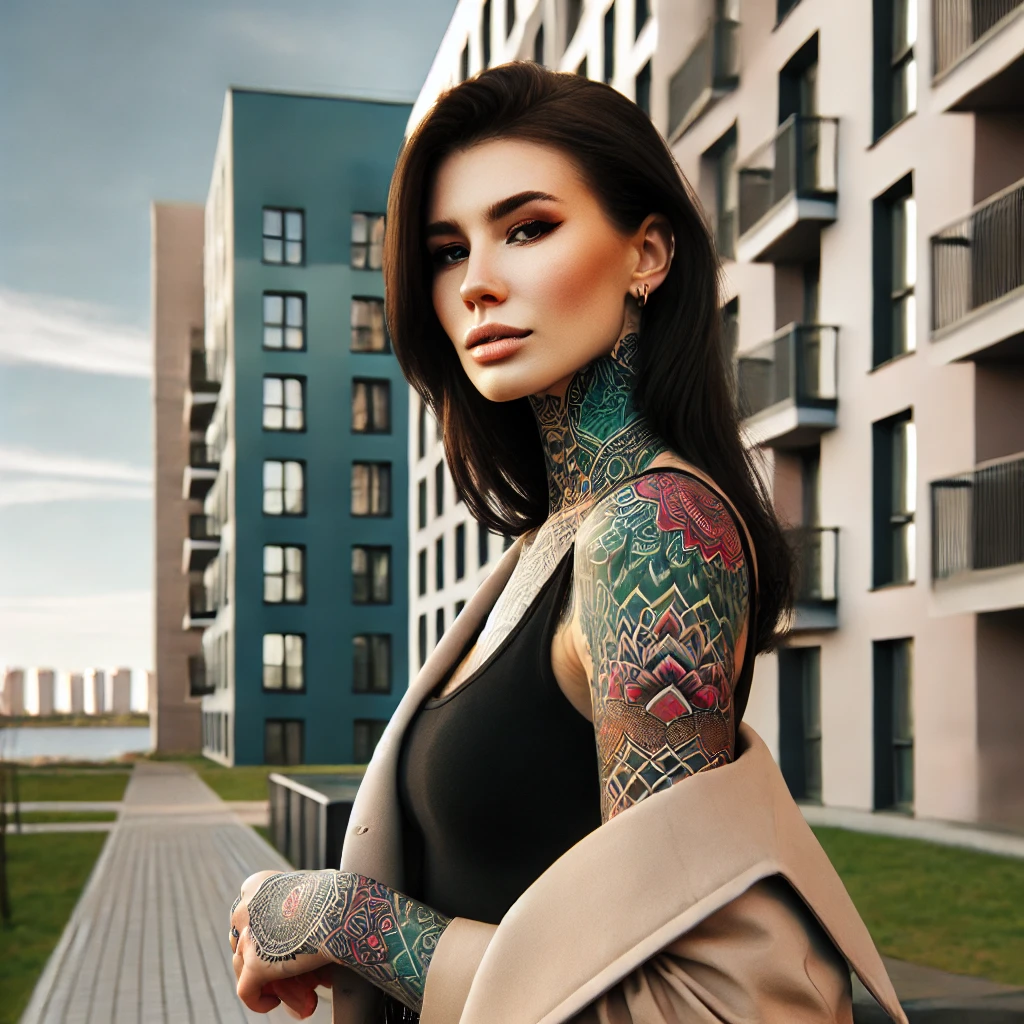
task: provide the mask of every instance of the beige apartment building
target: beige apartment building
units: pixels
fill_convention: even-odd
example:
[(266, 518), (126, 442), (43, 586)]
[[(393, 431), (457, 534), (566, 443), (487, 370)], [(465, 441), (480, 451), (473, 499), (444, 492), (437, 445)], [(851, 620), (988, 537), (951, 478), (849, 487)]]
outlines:
[(207, 384), (203, 351), (204, 300), (203, 279), (204, 208), (202, 204), (154, 203), (151, 212), (152, 244), (152, 326), (154, 346), (155, 581), (154, 596), (155, 678), (149, 682), (149, 707), (152, 748), (158, 753), (201, 752), (201, 696), (206, 691), (201, 639), (203, 627), (212, 620), (201, 579), (182, 569), (192, 534), (203, 534), (202, 500), (216, 473), (205, 456), (204, 421), (216, 398), (216, 389)]
[[(638, 102), (664, 134), (713, 225), (724, 262), (723, 312), (749, 444), (758, 447), (800, 566), (797, 609), (785, 645), (758, 662), (747, 719), (769, 743), (799, 800), (960, 821), (1024, 825), (1024, 396), (1024, 2), (1008, 0), (460, 0), (412, 116), (415, 125), (440, 90), (487, 65), (518, 57), (603, 79)], [(412, 531), (410, 580), (444, 534), (469, 527), (459, 506)], [(411, 433), (410, 457), (425, 506), (441, 450)], [(411, 594), (411, 643), (448, 596), (441, 586)]]

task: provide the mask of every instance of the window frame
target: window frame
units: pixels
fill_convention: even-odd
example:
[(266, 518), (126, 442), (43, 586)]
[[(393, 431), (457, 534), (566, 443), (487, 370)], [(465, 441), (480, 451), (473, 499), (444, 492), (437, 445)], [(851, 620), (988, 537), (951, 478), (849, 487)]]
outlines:
[(466, 528), (465, 523), (459, 523), (455, 525), (454, 534), (454, 578), (456, 582), (465, 578), (466, 572), (466, 560), (465, 556), (466, 540)]
[[(286, 266), (293, 267), (306, 265), (306, 244), (307, 238), (304, 208), (290, 207), (263, 206), (261, 213), (261, 264), (269, 266)], [(298, 214), (301, 219), (301, 236), (299, 240), (301, 255), (300, 260), (296, 262), (286, 260), (287, 226), (287, 214)], [(265, 216), (268, 212), (277, 213), (281, 215), (281, 236), (266, 234)], [(266, 244), (267, 240), (280, 241), (282, 248), (282, 260), (266, 260)]]
[[(913, 406), (872, 424), (873, 488), (872, 498), (873, 520), (873, 589), (896, 585), (913, 585), (917, 583), (916, 532), (917, 491), (916, 428), (913, 415)], [(899, 576), (896, 571), (897, 553), (902, 553), (902, 563), (906, 570), (906, 576)], [(909, 440), (897, 451), (897, 438), (901, 434)], [(903, 500), (908, 494), (912, 495), (912, 508)], [(910, 435), (903, 429), (907, 424), (914, 430)]]
[[(262, 666), (261, 693), (301, 695), (307, 693), (306, 667), (307, 661), (306, 634), (302, 632), (278, 632), (274, 631), (262, 633)], [(301, 658), (297, 666), (301, 669), (302, 685), (298, 688), (287, 686), (288, 670), (290, 666), (288, 659), (288, 645), (287, 641), (288, 637), (300, 639)], [(266, 642), (269, 637), (280, 637), (282, 645), (282, 661), (280, 666), (269, 664), (266, 660)], [(267, 668), (279, 668), (281, 672), (281, 687), (266, 686)]]
[[(366, 519), (388, 519), (393, 518), (394, 511), (393, 492), (394, 475), (392, 462), (388, 460), (353, 460), (351, 464), (350, 477), (350, 514), (353, 518)], [(356, 483), (355, 478), (357, 467), (366, 468), (369, 472), (367, 495), (372, 506), (373, 482), (373, 477), (380, 474), (381, 470), (386, 470), (386, 488), (381, 488), (379, 479), (377, 485), (378, 492), (386, 495), (386, 511), (379, 511), (357, 512), (354, 508), (356, 493)]]
[[(388, 719), (353, 718), (353, 764), (359, 764), (368, 763), (388, 723)], [(369, 743), (368, 756), (365, 761), (356, 759), (357, 753), (362, 753), (357, 748), (357, 738), (359, 726), (370, 726), (374, 727), (369, 731), (371, 737), (373, 732), (377, 733), (376, 739)]]
[[(307, 569), (306, 544), (278, 543), (264, 543), (263, 548), (263, 605), (268, 607), (289, 606), (304, 606), (307, 602)], [(298, 600), (290, 600), (286, 597), (287, 591), (287, 579), (290, 574), (287, 568), (287, 553), (288, 549), (297, 550), (300, 554), (301, 559), (300, 578), (302, 597)], [(268, 573), (266, 567), (267, 548), (280, 548), (282, 556), (282, 573)], [(268, 575), (272, 578), (279, 577), (281, 581), (282, 600), (278, 601), (267, 600), (266, 591), (266, 586)]]
[[(914, 763), (914, 641), (912, 636), (873, 641), (873, 712), (874, 766), (873, 809), (913, 814), (915, 794)], [(901, 791), (901, 763), (909, 759), (909, 794)], [(899, 723), (900, 696), (905, 698), (906, 722)]]
[[(352, 211), (349, 222), (350, 230), (349, 268), (354, 271), (373, 271), (378, 272), (382, 269), (380, 264), (374, 266), (371, 262), (371, 256), (374, 250), (373, 231), (376, 224), (383, 222), (381, 229), (381, 253), (383, 248), (383, 239), (386, 228), (386, 212), (372, 211), (361, 209)], [(355, 241), (355, 217), (366, 217), (366, 241)], [(364, 260), (363, 264), (357, 264), (354, 258), (358, 246), (364, 254)]]
[[(353, 294), (350, 300), (350, 330), (349, 353), (360, 355), (382, 355), (391, 354), (392, 350), (391, 341), (387, 328), (384, 310), (384, 301), (383, 297), (360, 294)], [(353, 322), (357, 303), (367, 303), (380, 312), (381, 331), (380, 336), (383, 340), (383, 348), (364, 348), (356, 347), (355, 340), (357, 336), (356, 331), (364, 329)]]
[[(261, 304), (262, 329), (261, 346), (263, 352), (291, 353), (308, 351), (308, 293), (304, 292), (272, 289), (262, 291)], [(286, 343), (287, 333), (289, 329), (288, 316), (288, 299), (300, 299), (302, 314), (301, 332), (302, 342), (300, 347), (288, 347)], [(267, 298), (280, 298), (282, 302), (282, 321), (278, 324), (267, 321), (266, 302)], [(282, 336), (282, 343), (280, 347), (266, 345), (267, 327), (280, 329)]]
[[(391, 545), (360, 544), (351, 545), (350, 571), (352, 579), (351, 598), (351, 604), (358, 607), (387, 606), (392, 604), (394, 595), (393, 574), (393, 549)], [(387, 598), (380, 600), (372, 599), (374, 574), (374, 565), (373, 556), (385, 554), (387, 561)], [(363, 601), (357, 600), (357, 575), (352, 565), (357, 549), (365, 552), (368, 558), (367, 581), (367, 589), (368, 599)]]
[[(916, 202), (914, 190), (914, 176), (911, 170), (872, 201), (872, 294), (873, 316), (872, 322), (871, 369), (877, 369), (894, 359), (917, 352), (917, 326), (916, 287), (920, 277), (920, 267), (917, 257)], [(914, 229), (908, 231), (908, 241), (913, 253), (914, 281), (896, 288), (894, 259), (895, 243), (896, 208), (909, 201), (914, 203)], [(911, 300), (914, 305), (913, 327), (906, 339), (907, 345), (901, 350), (896, 352), (895, 343), (894, 315), (896, 306)], [(906, 224), (908, 219), (904, 214), (901, 219)]]
[[(351, 690), (353, 694), (377, 696), (391, 695), (393, 688), (393, 654), (392, 633), (358, 633), (352, 636), (352, 669)], [(356, 642), (360, 640), (368, 640), (367, 647), (368, 680), (373, 680), (376, 676), (376, 666), (373, 640), (386, 640), (387, 659), (386, 674), (386, 688), (382, 689), (376, 688), (371, 683), (364, 688), (358, 688), (357, 683), (357, 665)]]
[[(357, 388), (361, 386), (367, 388), (367, 418), (373, 429), (358, 430), (354, 422), (350, 420), (350, 433), (361, 435), (390, 435), (392, 431), (391, 381), (386, 378), (352, 377), (352, 413), (354, 419)], [(386, 395), (387, 423), (386, 427), (378, 427), (374, 419), (373, 389), (381, 384)]]
[[(264, 718), (264, 740), (263, 763), (284, 766), (288, 766), (305, 764), (305, 719), (294, 718)], [(286, 758), (278, 762), (268, 760), (267, 730), (270, 725), (281, 725), (281, 749)], [(285, 729), (286, 725), (298, 725), (300, 756), (299, 761), (288, 761), (286, 756), (287, 746)]]
[[(306, 400), (306, 386), (307, 378), (303, 375), (276, 373), (264, 373), (263, 378), (264, 385), (263, 392), (263, 414), (261, 422), (263, 432), (270, 433), (306, 433), (307, 429)], [(286, 384), (289, 380), (299, 383), (301, 400), (300, 411), (302, 418), (302, 426), (297, 428), (286, 426), (288, 406), (286, 400)], [(278, 380), (282, 382), (282, 406), (268, 406), (266, 398), (266, 384), (267, 380)], [(273, 409), (279, 408), (281, 412), (282, 424), (280, 428), (268, 427), (266, 423), (266, 415), (268, 408)]]
[[(262, 507), (263, 515), (275, 518), (305, 518), (309, 506), (308, 485), (308, 476), (306, 472), (306, 460), (299, 459), (275, 458), (263, 460), (263, 503)], [(268, 492), (266, 484), (266, 467), (272, 463), (280, 464), (282, 468), (281, 502), (282, 512), (271, 512), (266, 510), (266, 496)], [(302, 501), (302, 507), (300, 511), (290, 511), (286, 510), (285, 496), (287, 492), (286, 477), (286, 468), (288, 464), (295, 464), (301, 467), (302, 481), (301, 491)]]

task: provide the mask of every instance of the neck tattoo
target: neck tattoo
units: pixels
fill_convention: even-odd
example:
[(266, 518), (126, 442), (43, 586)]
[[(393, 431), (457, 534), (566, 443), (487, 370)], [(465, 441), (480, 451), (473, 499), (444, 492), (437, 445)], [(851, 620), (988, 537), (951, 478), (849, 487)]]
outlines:
[(635, 407), (634, 400), (637, 372), (639, 336), (634, 332), (621, 338), (608, 355), (596, 359), (575, 374), (562, 397), (551, 395), (530, 396), (530, 401), (539, 427), (547, 470), (550, 516), (559, 515), (582, 503), (598, 499), (626, 478), (642, 471), (666, 446)]

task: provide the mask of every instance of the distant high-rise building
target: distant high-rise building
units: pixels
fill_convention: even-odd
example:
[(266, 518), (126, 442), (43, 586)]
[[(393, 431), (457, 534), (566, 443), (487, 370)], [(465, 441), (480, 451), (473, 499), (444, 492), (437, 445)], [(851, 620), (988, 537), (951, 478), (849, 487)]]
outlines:
[(91, 696), (91, 713), (96, 715), (106, 713), (106, 672), (102, 669), (95, 668), (86, 671), (86, 681), (87, 691)]
[(69, 695), (70, 707), (69, 709), (71, 714), (84, 714), (85, 710), (84, 693), (84, 677), (82, 672), (71, 672), (69, 679)]
[(11, 716), (21, 716), (25, 714), (24, 690), (24, 669), (7, 668), (4, 673), (2, 694), (0, 692), (0, 714)]
[(126, 668), (119, 668), (114, 671), (109, 680), (110, 698), (108, 706), (110, 711), (114, 714), (121, 715), (129, 714), (131, 710), (131, 670)]
[(41, 716), (49, 716), (54, 714), (56, 676), (54, 670), (50, 669), (38, 668), (36, 672), (37, 700), (37, 714)]

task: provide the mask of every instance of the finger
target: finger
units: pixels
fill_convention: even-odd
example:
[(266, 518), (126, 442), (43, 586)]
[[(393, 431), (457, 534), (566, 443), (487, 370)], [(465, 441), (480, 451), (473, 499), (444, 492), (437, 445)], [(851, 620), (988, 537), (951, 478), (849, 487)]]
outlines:
[(261, 981), (254, 971), (242, 970), (238, 977), (236, 992), (239, 998), (247, 1008), (258, 1013), (266, 1013), (280, 1005), (282, 999), (271, 991), (272, 986)]
[(306, 976), (295, 976), (290, 978), (280, 979), (264, 987), (265, 992), (268, 988), (280, 998), (288, 1011), (300, 1020), (312, 1015), (317, 1005), (317, 997), (311, 979)]

